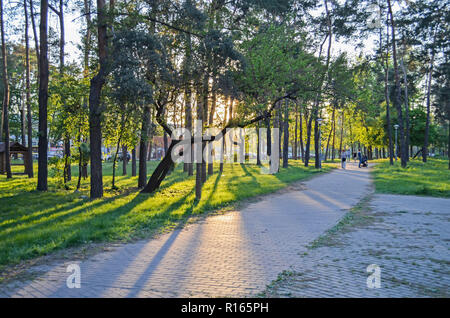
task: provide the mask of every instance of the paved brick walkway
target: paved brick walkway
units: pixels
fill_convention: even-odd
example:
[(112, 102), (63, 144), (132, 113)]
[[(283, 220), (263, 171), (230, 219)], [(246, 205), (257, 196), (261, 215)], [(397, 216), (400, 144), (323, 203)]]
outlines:
[(9, 297), (182, 297), (254, 296), (260, 292), (283, 271), (299, 263), (299, 253), (305, 250), (305, 246), (335, 224), (363, 196), (370, 191), (368, 171), (349, 165), (346, 171), (338, 170), (290, 187), (289, 191), (267, 196), (261, 201), (251, 204), (242, 210), (209, 217), (200, 222), (151, 240), (118, 246), (112, 251), (100, 253), (80, 263), (81, 273), (81, 289), (69, 289), (66, 285), (66, 279), (70, 274), (65, 271), (70, 261), (31, 268), (29, 272), (38, 276), (31, 281), (25, 282), (16, 281), (6, 286), (0, 286), (0, 296)]
[[(294, 271), (283, 274), (283, 279), (266, 292), (268, 296), (285, 297), (450, 297), (450, 255), (449, 251), (450, 241), (450, 199), (393, 195), (376, 195), (370, 203), (372, 209), (368, 214), (375, 219), (360, 226), (352, 226), (350, 231), (340, 231), (329, 244), (310, 250), (298, 260), (298, 265)], [(367, 289), (367, 279), (370, 274), (365, 271), (370, 264), (377, 264), (381, 271), (380, 279), (381, 285), (379, 289)]]

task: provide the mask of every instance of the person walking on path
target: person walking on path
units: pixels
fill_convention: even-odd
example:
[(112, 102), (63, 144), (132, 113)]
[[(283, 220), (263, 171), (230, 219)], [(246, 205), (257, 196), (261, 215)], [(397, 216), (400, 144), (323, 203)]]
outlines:
[(358, 168), (361, 168), (362, 158), (361, 149), (358, 149), (358, 154), (357, 154), (359, 162)]
[(344, 169), (346, 169), (346, 165), (347, 151), (344, 149), (341, 154), (341, 165), (342, 169), (346, 170)]

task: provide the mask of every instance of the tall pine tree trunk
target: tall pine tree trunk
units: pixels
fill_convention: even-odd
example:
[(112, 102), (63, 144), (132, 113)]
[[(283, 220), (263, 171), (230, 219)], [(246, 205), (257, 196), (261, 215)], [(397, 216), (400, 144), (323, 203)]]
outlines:
[[(209, 115), (209, 127), (212, 127), (214, 120), (214, 118), (216, 106), (217, 97), (215, 89), (215, 78), (213, 81), (212, 93), (211, 102), (211, 109)], [(211, 143), (210, 147), (212, 148), (208, 150), (208, 160), (209, 158), (208, 165), (208, 175), (212, 175), (213, 173), (213, 169), (214, 151)]]
[(429, 72), (427, 82), (427, 99), (426, 104), (427, 110), (426, 123), (424, 140), (424, 144), (422, 150), (422, 154), (423, 162), (427, 162), (428, 153), (429, 135), (430, 120), (431, 106), (431, 84), (432, 80), (433, 68), (435, 54), (433, 48), (429, 70)]
[(10, 161), (10, 147), (9, 118), (8, 114), (9, 112), (9, 102), (10, 96), (9, 85), (9, 81), (7, 69), (7, 62), (5, 37), (4, 26), (3, 1), (4, 0), (0, 0), (0, 5), (1, 31), (1, 35), (2, 49), (1, 47), (2, 55), (2, 65), (4, 93), (3, 98), (3, 114), (2, 125), (1, 129), (0, 134), (4, 133), (5, 157), (5, 162), (4, 162), (7, 178), (12, 178), (12, 175)]
[(100, 68), (96, 76), (91, 79), (90, 93), (89, 98), (89, 120), (90, 142), (91, 168), (91, 185), (90, 194), (92, 199), (102, 197), (103, 195), (102, 162), (101, 151), (102, 140), (101, 117), (103, 110), (100, 103), (101, 91), (106, 79), (108, 73), (106, 64), (108, 56), (107, 47), (107, 22), (108, 18), (105, 6), (105, 0), (97, 0), (98, 32), (98, 52)]
[(132, 152), (132, 168), (131, 166), (132, 171), (131, 173), (132, 177), (135, 177), (136, 175), (136, 147), (133, 147)]
[[(196, 200), (201, 200), (203, 182), (202, 181), (202, 166), (203, 158), (199, 153), (200, 151), (195, 147), (196, 155), (196, 165), (195, 194)], [(201, 122), (202, 126), (203, 126), (203, 117), (204, 113), (203, 109), (202, 86), (201, 84), (197, 84), (197, 123)], [(203, 127), (195, 127), (195, 129), (202, 134), (203, 132)], [(202, 147), (202, 143), (200, 144), (197, 143), (196, 147)]]
[(405, 145), (405, 140), (404, 123), (402, 106), (401, 97), (401, 92), (399, 75), (397, 59), (397, 54), (395, 32), (395, 23), (392, 10), (391, 1), (392, 0), (388, 0), (388, 6), (390, 17), (391, 23), (393, 55), (394, 70), (395, 88), (394, 106), (396, 107), (398, 120), (399, 130), (399, 135), (401, 156), (401, 165), (404, 169), (407, 165)]
[[(283, 149), (283, 168), (287, 168), (288, 166), (288, 156), (289, 136), (289, 106), (287, 98), (285, 101), (284, 114), (284, 122), (283, 126), (284, 130)], [(280, 112), (281, 114), (281, 110), (280, 108)]]
[[(409, 106), (408, 85), (406, 68), (404, 64), (404, 51), (401, 59), (401, 66), (403, 74), (404, 89), (405, 107), (405, 123), (406, 127), (405, 128), (406, 132), (405, 139), (405, 144), (406, 154), (405, 154), (407, 161), (409, 161), (410, 153), (409, 149), (410, 141), (410, 125), (409, 110)], [(404, 50), (405, 52), (406, 48), (405, 46)]]
[(46, 191), (48, 188), (47, 180), (48, 176), (47, 154), (48, 150), (47, 125), (47, 114), (48, 92), (49, 69), (48, 60), (47, 24), (48, 12), (48, 0), (43, 0), (41, 3), (40, 35), (39, 72), (39, 146), (38, 154), (39, 152), (38, 165), (38, 179), (37, 190), (42, 191)]
[[(63, 0), (60, 0), (59, 10), (60, 32), (60, 72), (61, 78), (64, 74), (65, 60), (65, 36), (64, 13), (64, 4)], [(70, 142), (70, 137), (68, 132), (66, 130), (64, 140), (65, 166), (64, 170), (66, 177), (67, 181), (71, 181), (71, 167), (69, 159), (71, 155)], [(64, 94), (62, 96), (62, 102), (65, 109), (67, 107)]]
[(301, 158), (303, 163), (305, 161), (304, 157), (305, 155), (303, 139), (303, 116), (300, 109), (299, 119), (300, 133), (299, 137), (300, 143)]
[[(388, 60), (389, 54), (389, 20), (387, 17), (386, 24), (386, 55), (385, 62), (383, 62), (383, 66), (385, 74), (384, 79), (384, 89), (386, 108), (386, 117), (388, 136), (388, 149), (389, 159), (390, 165), (393, 165), (393, 160), (394, 154), (392, 138), (392, 130), (390, 116), (390, 111), (389, 88), (388, 84), (389, 82), (389, 64)], [(382, 42), (382, 34), (380, 28), (380, 47)]]
[(27, 173), (29, 178), (32, 178), (34, 174), (33, 169), (32, 144), (32, 127), (31, 104), (30, 76), (30, 59), (29, 52), (30, 54), (29, 45), (29, 37), (28, 33), (29, 25), (27, 5), (27, 0), (24, 0), (25, 29), (25, 52), (26, 74), (26, 94), (27, 116), (27, 144), (28, 150), (25, 160), (28, 161), (26, 174)]
[(296, 102), (295, 111), (295, 120), (294, 137), (294, 148), (293, 152), (294, 154), (293, 156), (294, 160), (297, 160), (298, 158), (298, 120), (298, 105)]
[[(202, 117), (202, 126), (203, 124), (202, 132), (202, 134), (204, 129), (203, 129), (206, 125), (205, 121), (207, 121), (208, 117), (208, 105), (209, 83), (209, 72), (205, 72), (207, 73), (204, 75), (203, 83), (203, 87), (202, 100), (203, 98), (202, 109), (203, 112)], [(202, 158), (201, 163), (202, 161), (201, 168), (201, 177), (202, 183), (205, 183), (207, 178), (206, 161)], [(202, 142), (202, 154), (207, 144), (206, 142)]]

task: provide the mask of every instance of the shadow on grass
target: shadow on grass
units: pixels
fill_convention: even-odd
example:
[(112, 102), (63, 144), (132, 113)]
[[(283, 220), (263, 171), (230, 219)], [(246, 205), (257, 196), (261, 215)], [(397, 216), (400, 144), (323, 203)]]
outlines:
[[(16, 228), (6, 233), (0, 234), (0, 238), (8, 237), (12, 235), (16, 235), (34, 231), (34, 230), (42, 228), (46, 226), (51, 223), (56, 222), (61, 223), (70, 218), (78, 215), (83, 212), (86, 212), (91, 209), (97, 208), (101, 206), (106, 204), (111, 203), (116, 200), (127, 195), (128, 194), (123, 194), (113, 198), (107, 198), (91, 203), (92, 202), (80, 201), (75, 203), (70, 207), (64, 206), (59, 209), (55, 211), (50, 211), (45, 214), (54, 214), (60, 212), (63, 210), (77, 209), (76, 210), (69, 212), (61, 214), (38, 223), (32, 224), (28, 226)], [(37, 217), (32, 218), (36, 219)]]

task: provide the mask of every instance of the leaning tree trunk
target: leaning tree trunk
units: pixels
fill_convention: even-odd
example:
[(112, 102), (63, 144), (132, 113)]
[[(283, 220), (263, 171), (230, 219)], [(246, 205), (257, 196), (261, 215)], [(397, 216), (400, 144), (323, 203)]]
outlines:
[(102, 141), (101, 118), (103, 110), (100, 101), (101, 91), (106, 79), (108, 73), (106, 64), (108, 56), (107, 51), (108, 44), (107, 39), (107, 23), (108, 19), (105, 4), (105, 0), (97, 0), (98, 30), (98, 51), (100, 68), (96, 76), (91, 79), (90, 93), (89, 98), (89, 120), (90, 142), (91, 168), (91, 185), (90, 194), (92, 199), (103, 197), (102, 163), (101, 150)]
[(180, 142), (177, 140), (172, 140), (169, 146), (167, 151), (168, 155), (164, 156), (160, 163), (156, 168), (147, 184), (141, 192), (144, 193), (152, 193), (157, 190), (174, 163), (171, 155), (172, 149)]
[(48, 12), (48, 1), (41, 1), (40, 37), (39, 72), (39, 142), (38, 175), (38, 179), (37, 190), (42, 191), (46, 191), (48, 188), (47, 179), (48, 175), (47, 154), (48, 147), (47, 128), (47, 114), (48, 92), (49, 69), (48, 60), (47, 24)]

